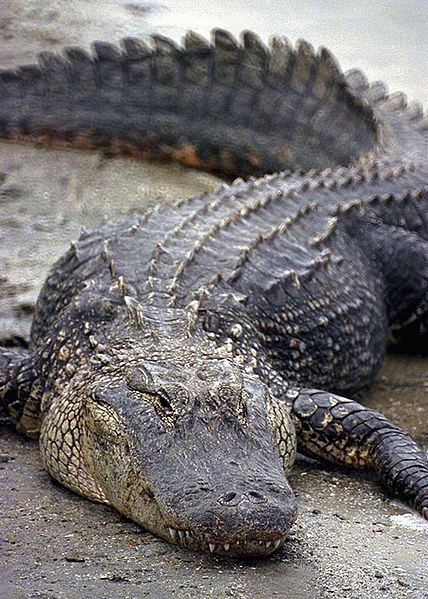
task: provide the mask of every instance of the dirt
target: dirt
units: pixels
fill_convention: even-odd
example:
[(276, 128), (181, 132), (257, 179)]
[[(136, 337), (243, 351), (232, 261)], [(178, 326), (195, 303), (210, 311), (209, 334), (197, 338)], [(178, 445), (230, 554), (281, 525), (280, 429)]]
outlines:
[[(0, 429), (0, 596), (4, 599), (58, 599), (164, 597), (321, 599), (335, 597), (354, 599), (373, 598), (428, 599), (428, 525), (402, 505), (385, 496), (374, 476), (323, 467), (309, 460), (300, 460), (290, 480), (299, 494), (299, 518), (282, 550), (265, 560), (240, 562), (191, 553), (161, 541), (107, 507), (84, 500), (55, 483), (41, 467), (36, 442), (22, 438), (6, 425)], [(0, 340), (19, 343), (27, 338), (35, 300), (50, 265), (78, 234), (81, 227), (92, 227), (108, 218), (114, 220), (159, 201), (170, 202), (218, 186), (217, 178), (169, 165), (148, 165), (121, 158), (107, 159), (97, 152), (58, 151), (17, 144), (0, 143)], [(88, 3), (94, 10), (65, 7), (61, 2), (6, 2), (0, 28), (6, 49), (3, 64), (29, 57), (36, 50), (79, 41), (80, 29), (85, 26), (85, 37), (106, 27), (123, 27), (121, 19), (113, 26), (111, 20), (120, 14), (135, 20), (147, 15), (142, 3), (104, 2), (106, 8), (114, 5), (113, 16), (100, 9), (101, 3)], [(402, 425), (427, 449), (428, 393), (428, 358), (417, 356), (390, 355), (366, 401)]]

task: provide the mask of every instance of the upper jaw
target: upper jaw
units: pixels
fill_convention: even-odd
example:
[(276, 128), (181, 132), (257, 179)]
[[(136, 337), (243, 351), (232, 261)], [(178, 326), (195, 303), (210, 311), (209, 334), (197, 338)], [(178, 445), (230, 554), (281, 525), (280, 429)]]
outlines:
[(168, 541), (188, 549), (200, 551), (206, 553), (239, 558), (264, 557), (271, 554), (282, 546), (288, 534), (273, 533), (263, 539), (251, 538), (241, 539), (243, 540), (224, 539), (220, 541), (214, 539), (210, 534), (206, 533), (201, 536), (196, 536), (190, 529), (178, 529), (171, 526), (168, 529)]

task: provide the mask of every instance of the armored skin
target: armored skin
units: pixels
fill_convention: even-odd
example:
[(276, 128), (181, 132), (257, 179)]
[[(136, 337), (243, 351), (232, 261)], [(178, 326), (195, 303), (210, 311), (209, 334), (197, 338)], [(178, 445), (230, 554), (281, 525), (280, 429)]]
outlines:
[(0, 349), (0, 397), (2, 410), (26, 436), (39, 437), (43, 464), (58, 481), (87, 498), (110, 504), (158, 536), (191, 549), (234, 556), (267, 555), (281, 546), (296, 517), (296, 500), (286, 478), (297, 452), (350, 467), (376, 469), (384, 486), (428, 519), (428, 463), (424, 451), (403, 431), (380, 414), (350, 399), (369, 384), (385, 353), (389, 334), (402, 339), (424, 333), (428, 315), (428, 139), (426, 119), (418, 105), (409, 106), (402, 95), (389, 96), (381, 84), (369, 86), (359, 71), (344, 76), (325, 49), (316, 54), (304, 41), (294, 50), (285, 40), (273, 40), (268, 49), (248, 31), (239, 43), (225, 32), (216, 30), (211, 44), (191, 33), (180, 48), (157, 36), (151, 48), (136, 40), (124, 39), (121, 49), (98, 41), (92, 56), (74, 47), (61, 58), (43, 54), (38, 65), (0, 73), (0, 133), (6, 139), (33, 139), (176, 160), (238, 178), (217, 191), (180, 202), (174, 209), (158, 208), (118, 224), (106, 224), (83, 234), (50, 271), (37, 303), (28, 352)]

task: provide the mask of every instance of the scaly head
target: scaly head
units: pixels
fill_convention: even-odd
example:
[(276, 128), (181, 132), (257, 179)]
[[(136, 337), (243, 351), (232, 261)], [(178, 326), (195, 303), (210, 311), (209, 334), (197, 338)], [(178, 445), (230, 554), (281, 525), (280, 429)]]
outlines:
[[(47, 468), (66, 485), (91, 498), (107, 502), (145, 528), (169, 541), (193, 549), (234, 556), (267, 555), (281, 545), (296, 516), (295, 496), (288, 483), (278, 448), (279, 437), (286, 446), (285, 466), (293, 461), (295, 449), (294, 432), (285, 409), (279, 415), (268, 390), (255, 376), (245, 374), (235, 360), (226, 355), (204, 353), (198, 345), (188, 342), (187, 347), (177, 344), (173, 350), (142, 358), (132, 351), (126, 361), (116, 357), (113, 364), (94, 370), (91, 380), (80, 381), (72, 392), (78, 398), (79, 408), (73, 408), (73, 402), (65, 399), (45, 417), (41, 443)], [(66, 429), (71, 414), (74, 424)], [(60, 465), (68, 460), (67, 468)]]

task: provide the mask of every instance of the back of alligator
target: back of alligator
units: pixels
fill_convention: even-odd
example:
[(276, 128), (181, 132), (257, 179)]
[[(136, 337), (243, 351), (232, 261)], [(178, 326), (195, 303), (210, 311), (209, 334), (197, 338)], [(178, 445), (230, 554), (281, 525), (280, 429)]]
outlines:
[(123, 39), (121, 49), (99, 41), (93, 45), (93, 56), (77, 48), (68, 49), (63, 58), (45, 53), (40, 56), (39, 64), (0, 73), (0, 135), (7, 138), (37, 140), (48, 143), (54, 139), (73, 146), (102, 147), (113, 153), (121, 151), (143, 156), (168, 157), (196, 167), (234, 175), (258, 174), (288, 169), (292, 170), (347, 165), (350, 160), (370, 151), (377, 144), (378, 132), (371, 108), (351, 92), (331, 55), (324, 48), (316, 55), (308, 43), (300, 42), (294, 51), (285, 39), (274, 39), (267, 49), (253, 33), (245, 32), (241, 46), (227, 32), (216, 30), (211, 44), (192, 33), (187, 35), (183, 47), (177, 47), (169, 40), (155, 35), (152, 49), (136, 39)]

